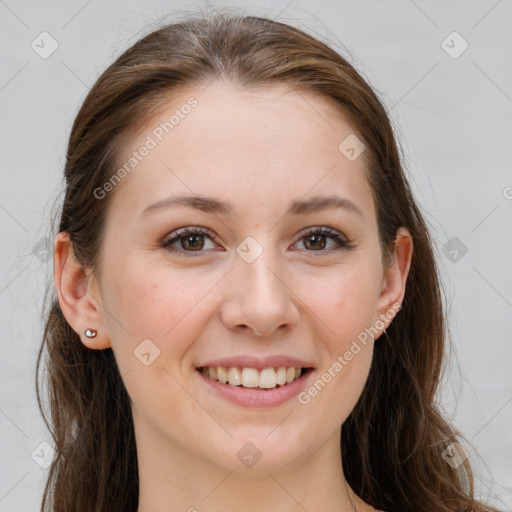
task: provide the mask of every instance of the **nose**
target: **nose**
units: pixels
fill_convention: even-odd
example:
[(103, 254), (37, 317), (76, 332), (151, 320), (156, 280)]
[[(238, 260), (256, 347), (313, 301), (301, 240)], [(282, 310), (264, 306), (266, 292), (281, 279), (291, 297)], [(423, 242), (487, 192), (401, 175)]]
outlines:
[(289, 274), (284, 271), (282, 266), (264, 257), (264, 253), (252, 263), (248, 263), (241, 258), (236, 257), (233, 271), (229, 273), (229, 280), (227, 284), (227, 293), (221, 308), (221, 320), (228, 330), (249, 331), (258, 336), (268, 336), (280, 331), (290, 330), (297, 325), (299, 318), (299, 312), (296, 305), (297, 298), (293, 291), (293, 284)]

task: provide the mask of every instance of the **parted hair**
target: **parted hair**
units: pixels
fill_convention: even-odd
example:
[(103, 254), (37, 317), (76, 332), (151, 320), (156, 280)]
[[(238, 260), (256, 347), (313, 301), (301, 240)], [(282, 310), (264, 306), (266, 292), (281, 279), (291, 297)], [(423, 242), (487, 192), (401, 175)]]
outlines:
[[(365, 145), (366, 171), (376, 208), (380, 245), (385, 266), (391, 263), (398, 227), (405, 226), (413, 236), (414, 248), (402, 308), (375, 347), (370, 373), (358, 402), (342, 426), (340, 445), (344, 475), (354, 492), (373, 507), (388, 512), (488, 512), (496, 510), (474, 498), (474, 480), (468, 458), (455, 469), (441, 456), (451, 443), (464, 441), (460, 432), (445, 419), (437, 406), (436, 393), (443, 373), (445, 354), (450, 338), (446, 324), (443, 289), (427, 224), (411, 191), (391, 122), (381, 100), (349, 61), (321, 40), (285, 23), (254, 16), (217, 14), (213, 16), (196, 15), (157, 28), (127, 49), (99, 77), (82, 104), (71, 128), (64, 170), (65, 193), (56, 228), (69, 234), (75, 256), (80, 264), (100, 275), (102, 241), (107, 210), (116, 189), (100, 200), (94, 194), (113, 174), (119, 164), (119, 150), (140, 123), (176, 91), (222, 79), (249, 89), (283, 84), (302, 92), (318, 93), (336, 106)], [(136, 448), (130, 401), (111, 349), (93, 350), (86, 348), (63, 315), (54, 291), (49, 288), (45, 300), (45, 327), (37, 365), (37, 395), (40, 408), (53, 437), (56, 455), (49, 471), (41, 507), (41, 512), (137, 512), (139, 487)]]

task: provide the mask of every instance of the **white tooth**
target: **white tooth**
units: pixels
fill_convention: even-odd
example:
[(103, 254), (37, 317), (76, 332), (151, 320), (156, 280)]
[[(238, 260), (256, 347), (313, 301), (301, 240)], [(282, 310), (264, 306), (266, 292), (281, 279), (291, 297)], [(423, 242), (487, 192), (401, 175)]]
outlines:
[(241, 382), (244, 387), (252, 387), (250, 388), (258, 387), (259, 383), (259, 378), (257, 369), (252, 368), (243, 368), (241, 376)]
[(279, 367), (276, 373), (276, 381), (278, 385), (282, 385), (286, 384), (287, 381), (286, 376), (286, 368), (284, 367)]
[(300, 377), (301, 372), (301, 368), (296, 368), (295, 371), (295, 377), (296, 379)]
[(233, 386), (237, 386), (241, 384), (241, 376), (239, 371), (238, 368), (234, 367), (230, 367), (228, 372), (228, 376), (229, 384)]
[(218, 379), (217, 374), (217, 369), (214, 367), (209, 367), (208, 372), (209, 370), (209, 377), (214, 380), (216, 380)]
[(226, 368), (222, 367), (218, 367), (217, 370), (217, 374), (219, 382), (224, 383), (224, 384), (228, 382), (229, 377), (228, 376), (228, 372)]
[(265, 388), (269, 389), (271, 388), (275, 388), (277, 383), (276, 380), (276, 371), (272, 368), (266, 368), (261, 371), (259, 381), (259, 388)]
[(295, 378), (295, 368), (293, 367), (289, 367), (286, 371), (286, 382), (289, 383), (293, 382), (293, 381)]

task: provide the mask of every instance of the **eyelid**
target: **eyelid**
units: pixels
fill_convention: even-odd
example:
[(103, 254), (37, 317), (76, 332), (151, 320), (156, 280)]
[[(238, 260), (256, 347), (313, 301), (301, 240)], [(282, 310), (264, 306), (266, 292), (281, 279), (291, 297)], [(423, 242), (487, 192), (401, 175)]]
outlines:
[(184, 236), (188, 234), (195, 234), (197, 233), (202, 234), (206, 234), (212, 238), (216, 238), (217, 236), (213, 231), (208, 228), (203, 227), (199, 226), (195, 226), (191, 225), (193, 226), (188, 226), (181, 228), (176, 229), (164, 237), (163, 242), (164, 243), (167, 241), (180, 236)]
[(338, 237), (344, 242), (348, 243), (348, 239), (339, 231), (334, 229), (327, 226), (313, 226), (306, 228), (299, 232), (297, 236), (301, 239), (306, 236), (319, 233), (327, 236), (334, 237)]

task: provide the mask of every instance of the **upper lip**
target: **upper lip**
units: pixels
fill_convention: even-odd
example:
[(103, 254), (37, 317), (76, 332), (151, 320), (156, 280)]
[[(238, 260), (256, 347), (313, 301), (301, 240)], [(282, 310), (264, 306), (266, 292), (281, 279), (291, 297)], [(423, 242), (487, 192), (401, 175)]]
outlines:
[(281, 367), (314, 368), (312, 363), (285, 355), (277, 355), (275, 356), (260, 357), (252, 356), (235, 356), (208, 361), (197, 366), (197, 368), (206, 367), (237, 367), (241, 368), (245, 367), (250, 368), (254, 368), (260, 370), (271, 367), (276, 368)]

